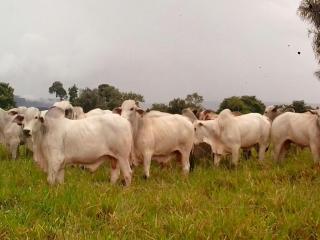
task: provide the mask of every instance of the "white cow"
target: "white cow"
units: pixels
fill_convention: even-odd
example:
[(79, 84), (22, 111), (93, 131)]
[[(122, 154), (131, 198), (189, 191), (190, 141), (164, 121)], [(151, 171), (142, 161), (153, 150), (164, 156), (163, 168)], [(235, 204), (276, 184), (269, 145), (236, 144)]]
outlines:
[(73, 114), (72, 119), (77, 120), (77, 119), (81, 119), (85, 118), (85, 114), (82, 107), (76, 106), (74, 107), (73, 108)]
[(246, 114), (239, 116), (234, 116), (232, 112), (228, 109), (224, 109), (215, 120), (199, 121), (194, 121), (195, 135), (195, 145), (204, 142), (210, 145), (214, 154), (214, 164), (219, 165), (221, 156), (230, 153), (232, 154), (232, 164), (238, 165), (239, 153), (240, 148), (245, 149), (249, 149), (258, 144), (259, 146), (259, 159), (260, 161), (264, 160), (264, 155), (267, 148), (268, 149), (271, 124), (267, 117), (260, 115), (262, 114), (254, 113)]
[(271, 106), (267, 106), (265, 109), (264, 115), (266, 116), (272, 121), (277, 117), (282, 114), (286, 112), (295, 112), (293, 108), (292, 107), (288, 107), (280, 105), (269, 105)]
[(90, 112), (85, 113), (85, 117), (89, 117), (101, 115), (106, 114), (110, 114), (113, 112), (109, 110), (103, 110), (99, 108), (95, 108), (95, 109), (88, 111)]
[(11, 109), (9, 111), (5, 111), (1, 109), (0, 110), (0, 135), (1, 141), (6, 147), (10, 152), (11, 156), (11, 158), (15, 160), (17, 158), (17, 154), (18, 148), (21, 143), (24, 143), (24, 138), (22, 132), (22, 128), (14, 123), (12, 122), (15, 116), (19, 113), (23, 113), (28, 108), (24, 107), (19, 107)]
[(297, 113), (287, 112), (282, 114), (275, 119), (272, 124), (271, 133), (271, 138), (274, 145), (274, 157), (276, 161), (281, 161), (284, 157), (291, 143), (295, 143), (297, 145), (301, 147), (310, 147), (313, 157), (315, 163), (319, 163), (320, 145), (320, 110), (311, 110), (306, 113)]
[(65, 114), (65, 117), (69, 119), (74, 119), (74, 112), (73, 107), (69, 101), (64, 100), (64, 101), (57, 102), (53, 104), (54, 107), (58, 107), (64, 110)]
[[(132, 176), (129, 160), (132, 143), (131, 127), (129, 122), (125, 119), (115, 114), (108, 114), (77, 120), (76, 121), (65, 118), (65, 113), (63, 109), (55, 107), (48, 110), (44, 118), (39, 113), (30, 121), (34, 122), (31, 133), (33, 144), (34, 159), (44, 171), (48, 173), (48, 179), (49, 184), (60, 183), (64, 182), (64, 169), (67, 164), (76, 164), (87, 165), (91, 168), (96, 168), (108, 159), (112, 160), (111, 182), (115, 183), (119, 177), (120, 168), (123, 173), (126, 185), (130, 185)], [(23, 115), (18, 115), (15, 120), (19, 124), (23, 124), (25, 127), (29, 125)]]
[(128, 119), (132, 127), (134, 141), (133, 156), (133, 160), (134, 166), (143, 161), (144, 169), (144, 174), (147, 179), (150, 175), (150, 169), (151, 159), (155, 159), (159, 162), (167, 162), (171, 156), (176, 155), (181, 159), (183, 170), (184, 173), (188, 173), (190, 168), (189, 157), (193, 144), (194, 133), (192, 123), (186, 118), (180, 115), (175, 115), (164, 113), (155, 112), (145, 113), (141, 108), (137, 106), (136, 102), (132, 100), (127, 100), (123, 102), (121, 107), (114, 110), (121, 114), (124, 118)]

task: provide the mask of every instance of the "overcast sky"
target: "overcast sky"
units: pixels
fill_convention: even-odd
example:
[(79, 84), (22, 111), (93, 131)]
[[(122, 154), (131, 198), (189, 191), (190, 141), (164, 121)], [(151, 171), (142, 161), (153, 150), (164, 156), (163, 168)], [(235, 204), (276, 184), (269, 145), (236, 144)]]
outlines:
[[(219, 100), (234, 95), (255, 95), (265, 101), (291, 101), (295, 99), (302, 99), (312, 103), (320, 103), (320, 83), (313, 74), (317, 66), (307, 32), (308, 25), (299, 18), (296, 13), (300, 0), (234, 0), (228, 1), (218, 0), (126, 0), (0, 0), (0, 81), (9, 82), (15, 89), (15, 94), (31, 98), (49, 97), (48, 88), (54, 81), (61, 81), (67, 87), (75, 83), (80, 87), (94, 87), (102, 83), (108, 83), (117, 87), (123, 91), (134, 91), (143, 94), (147, 102), (165, 102), (175, 97), (184, 97), (187, 93), (198, 92), (207, 100)], [(301, 55), (296, 54), (301, 50)]]

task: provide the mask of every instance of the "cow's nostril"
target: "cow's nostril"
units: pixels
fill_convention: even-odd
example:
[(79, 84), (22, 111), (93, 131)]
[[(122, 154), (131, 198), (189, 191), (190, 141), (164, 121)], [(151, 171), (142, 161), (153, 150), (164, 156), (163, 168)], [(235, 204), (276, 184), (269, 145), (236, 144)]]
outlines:
[(30, 130), (28, 129), (23, 129), (23, 133), (27, 136), (30, 136)]

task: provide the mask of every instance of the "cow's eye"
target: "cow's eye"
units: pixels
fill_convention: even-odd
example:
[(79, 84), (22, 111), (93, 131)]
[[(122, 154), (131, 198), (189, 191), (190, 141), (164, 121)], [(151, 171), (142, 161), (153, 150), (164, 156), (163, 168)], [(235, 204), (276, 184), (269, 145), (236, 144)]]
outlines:
[(36, 116), (35, 119), (38, 119), (38, 116)]
[(196, 128), (194, 128), (194, 131), (196, 131)]
[(130, 110), (131, 111), (135, 110), (134, 109), (133, 106)]

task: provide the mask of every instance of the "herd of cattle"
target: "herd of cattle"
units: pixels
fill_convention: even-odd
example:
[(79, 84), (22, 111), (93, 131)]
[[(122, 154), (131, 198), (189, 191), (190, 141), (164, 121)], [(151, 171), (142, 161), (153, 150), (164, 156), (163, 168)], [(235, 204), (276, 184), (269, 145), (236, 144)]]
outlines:
[(214, 164), (218, 166), (222, 155), (231, 154), (233, 165), (238, 165), (240, 149), (245, 151), (255, 147), (258, 153), (260, 162), (264, 160), (264, 156), (271, 142), (274, 147), (274, 157), (276, 161), (282, 160), (291, 143), (310, 148), (315, 162), (319, 162), (320, 132), (320, 110), (311, 110), (305, 113), (286, 112), (277, 106), (270, 106), (266, 108), (264, 116), (258, 113), (242, 114), (225, 109), (218, 114), (208, 110), (197, 112), (185, 108), (181, 114), (172, 114), (156, 111), (144, 111), (134, 100), (125, 100), (121, 106), (112, 111), (97, 109), (84, 113), (82, 107), (74, 107), (67, 101), (56, 102), (50, 110), (42, 111), (33, 107), (19, 107), (6, 111), (0, 109), (0, 139), (10, 152), (13, 159), (17, 158), (17, 152), (19, 144), (25, 144), (27, 148), (33, 152), (33, 158), (40, 168), (47, 173), (47, 179), (50, 184), (60, 183), (64, 182), (64, 170), (66, 165), (81, 165), (93, 172), (106, 161), (111, 161), (111, 183), (115, 183), (122, 172), (126, 185), (130, 185), (132, 177), (132, 166), (143, 165), (145, 177), (149, 178), (151, 159), (166, 165), (175, 156), (181, 163), (183, 171), (187, 175), (191, 169), (189, 159), (196, 144), (205, 143), (209, 145), (214, 156)]

